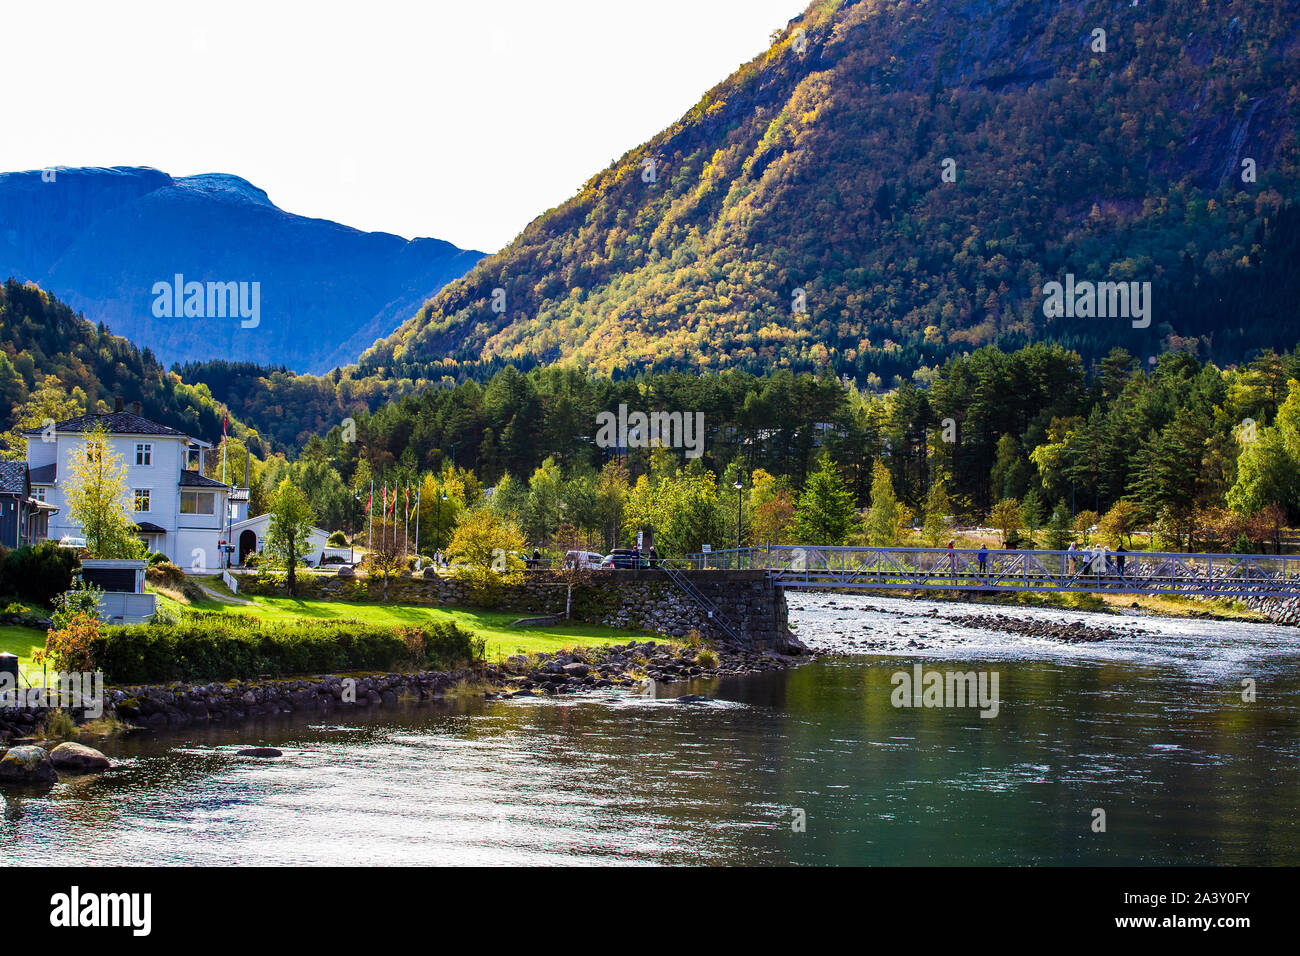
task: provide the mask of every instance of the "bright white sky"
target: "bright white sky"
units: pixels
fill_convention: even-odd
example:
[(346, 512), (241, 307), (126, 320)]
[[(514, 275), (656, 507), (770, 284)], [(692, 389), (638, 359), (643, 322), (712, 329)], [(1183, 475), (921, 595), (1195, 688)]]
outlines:
[(680, 117), (713, 85), (768, 45), (768, 34), (802, 12), (806, 0), (353, 0), (347, 2), (87, 0), (6, 1), (0, 14), (5, 42), (0, 71), (7, 116), (0, 137), (0, 172), (62, 166), (150, 165), (177, 176), (208, 172), (233, 173), (251, 181), (287, 211), (408, 237), (433, 236), (491, 253), (507, 243), (535, 216), (573, 195), (591, 175)]

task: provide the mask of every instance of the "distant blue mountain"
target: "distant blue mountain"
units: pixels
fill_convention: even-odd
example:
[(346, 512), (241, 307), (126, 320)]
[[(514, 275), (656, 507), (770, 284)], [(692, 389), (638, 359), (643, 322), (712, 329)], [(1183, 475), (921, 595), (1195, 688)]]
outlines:
[[(165, 363), (221, 359), (283, 365), (297, 371), (320, 373), (351, 362), (378, 339), (388, 335), (444, 285), (466, 273), (484, 255), (434, 238), (407, 240), (391, 234), (362, 232), (333, 222), (290, 214), (275, 206), (264, 191), (237, 176), (216, 174), (174, 178), (154, 168), (73, 168), (0, 174), (0, 277), (32, 281), (111, 330), (152, 351)], [(257, 321), (240, 318), (235, 291), (244, 291), (245, 315), (257, 305)], [(182, 275), (180, 298), (159, 291), (158, 283), (172, 284)]]

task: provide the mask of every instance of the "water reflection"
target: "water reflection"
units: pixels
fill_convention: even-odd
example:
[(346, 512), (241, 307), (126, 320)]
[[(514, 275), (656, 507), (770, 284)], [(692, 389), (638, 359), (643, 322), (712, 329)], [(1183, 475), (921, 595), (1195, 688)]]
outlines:
[[(314, 715), (191, 732), (182, 737), (136, 736), (112, 748), (117, 767), (104, 776), (65, 781), (21, 801), (21, 818), (0, 822), (0, 863), (398, 864), (693, 863), (713, 864), (1294, 863), (1300, 861), (1296, 731), (1300, 697), (1294, 664), (1277, 670), (1259, 704), (1245, 705), (1231, 682), (1214, 683), (1166, 666), (1086, 660), (1000, 660), (1000, 716), (982, 720), (977, 711), (892, 707), (890, 675), (912, 661), (895, 656), (826, 659), (791, 672), (657, 688), (658, 699), (621, 694), (557, 700), (459, 700), (327, 719)], [(280, 747), (285, 756), (269, 761), (235, 756), (234, 746)], [(677, 703), (669, 698), (690, 692), (717, 698), (706, 704)], [(1107, 811), (1107, 833), (1089, 828), (1096, 806)], [(806, 833), (791, 828), (795, 808), (806, 813)]]

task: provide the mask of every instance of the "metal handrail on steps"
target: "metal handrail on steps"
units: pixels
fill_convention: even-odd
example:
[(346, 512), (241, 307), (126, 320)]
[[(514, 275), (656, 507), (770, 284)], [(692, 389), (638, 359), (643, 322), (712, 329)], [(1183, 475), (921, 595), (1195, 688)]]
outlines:
[(731, 641), (740, 643), (740, 638), (735, 627), (714, 603), (695, 586), (682, 572), (687, 568), (674, 566), (678, 563), (673, 559), (661, 559), (657, 563), (678, 588), (686, 594)]

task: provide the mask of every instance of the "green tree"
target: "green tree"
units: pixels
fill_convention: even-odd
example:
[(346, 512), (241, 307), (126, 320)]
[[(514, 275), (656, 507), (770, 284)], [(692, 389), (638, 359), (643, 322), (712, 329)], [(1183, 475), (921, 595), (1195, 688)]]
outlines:
[(951, 506), (947, 493), (945, 483), (940, 479), (932, 484), (927, 499), (922, 535), (926, 543), (931, 547), (938, 547), (947, 536), (949, 528), (949, 517), (951, 513)]
[(890, 470), (878, 461), (874, 466), (869, 510), (865, 524), (865, 528), (868, 544), (877, 547), (893, 547), (897, 542), (899, 525), (902, 514), (900, 505), (895, 495)]
[(504, 585), (522, 581), (522, 563), (517, 554), (525, 547), (522, 534), (514, 522), (490, 508), (477, 508), (466, 513), (457, 527), (448, 547), (449, 558), (454, 564), (454, 574), (465, 583), (474, 601), (484, 607), (495, 604)]
[(1009, 537), (1015, 536), (1024, 523), (1019, 503), (1014, 499), (1008, 498), (1000, 501), (995, 505), (991, 513), (991, 521), (994, 527), (999, 530), (1002, 542), (1005, 546)]
[(1046, 528), (1046, 543), (1047, 549), (1057, 551), (1066, 550), (1074, 538), (1067, 507), (1062, 503), (1056, 506)]
[(71, 458), (69, 473), (65, 486), (65, 495), (71, 520), (80, 525), (91, 558), (136, 558), (144, 556), (144, 543), (137, 537), (134, 523), (130, 515), (125, 465), (113, 449), (106, 430), (100, 427), (86, 434), (85, 443)]
[(288, 477), (281, 481), (271, 504), (270, 521), (265, 550), (287, 569), (286, 590), (290, 596), (296, 596), (296, 564), (309, 548), (310, 537), (316, 519), (306, 495)]
[(795, 528), (800, 544), (835, 546), (844, 544), (851, 530), (855, 513), (852, 497), (829, 456), (824, 454), (819, 461), (817, 470), (810, 474), (795, 510)]

